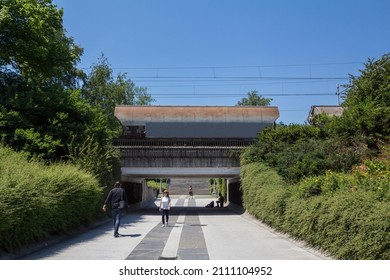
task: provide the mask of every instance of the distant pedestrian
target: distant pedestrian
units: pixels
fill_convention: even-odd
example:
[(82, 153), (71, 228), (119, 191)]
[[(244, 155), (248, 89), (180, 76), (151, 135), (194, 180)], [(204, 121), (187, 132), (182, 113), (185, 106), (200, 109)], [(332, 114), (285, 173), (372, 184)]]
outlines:
[(121, 183), (117, 181), (114, 185), (114, 188), (110, 190), (109, 194), (108, 194), (103, 206), (103, 211), (107, 211), (107, 205), (111, 205), (111, 211), (113, 220), (114, 232), (114, 237), (119, 237), (120, 235), (118, 231), (119, 230), (121, 214), (121, 209), (126, 205), (128, 205), (126, 196), (123, 188), (121, 188)]
[(217, 206), (218, 207), (223, 207), (224, 203), (224, 198), (220, 192), (219, 195), (217, 202), (216, 200)]
[(191, 185), (189, 188), (189, 197), (192, 198), (193, 198), (193, 189)]
[(162, 216), (162, 227), (168, 226), (169, 217), (169, 213), (171, 206), (171, 200), (169, 196), (169, 192), (166, 190), (164, 190), (163, 195), (160, 202), (159, 211), (161, 212)]

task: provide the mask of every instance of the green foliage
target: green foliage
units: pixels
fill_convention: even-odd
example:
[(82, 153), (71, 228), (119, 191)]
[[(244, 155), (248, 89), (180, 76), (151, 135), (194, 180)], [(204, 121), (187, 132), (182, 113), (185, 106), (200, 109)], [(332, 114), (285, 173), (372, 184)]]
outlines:
[(217, 179), (216, 180), (216, 190), (217, 196), (220, 192), (225, 199), (226, 202), (227, 194), (227, 180), (224, 178), (219, 178)]
[(348, 139), (336, 138), (327, 138), (327, 134), (321, 128), (305, 125), (292, 125), (288, 126), (279, 126), (274, 129), (266, 129), (259, 134), (259, 141), (255, 144), (245, 149), (241, 156), (241, 165), (253, 162), (263, 162), (274, 168), (282, 176), (287, 180), (291, 182), (296, 182), (306, 177), (324, 174), (327, 170), (342, 171), (346, 171), (351, 170), (352, 166), (360, 162), (369, 152), (366, 146), (357, 137)]
[(369, 59), (365, 65), (365, 69), (360, 71), (360, 76), (351, 76), (352, 82), (351, 86), (348, 87), (347, 95), (345, 99), (345, 105), (348, 107), (354, 107), (363, 104), (373, 102), (378, 105), (386, 107), (390, 106), (390, 53), (383, 55), (379, 60)]
[[(108, 179), (108, 171), (101, 158), (97, 162), (85, 160), (86, 156), (79, 153), (75, 156), (75, 150), (85, 149), (85, 140), (93, 136), (94, 142), (94, 149), (98, 149), (104, 155), (112, 150), (110, 141), (121, 133), (121, 127), (118, 121), (113, 117), (113, 107), (109, 113), (100, 106), (93, 107), (85, 97), (85, 91), (77, 90), (78, 82), (82, 76), (80, 71), (75, 68), (82, 52), (81, 48), (74, 44), (73, 39), (66, 36), (62, 23), (63, 10), (58, 10), (51, 0), (11, 0), (2, 2), (0, 9), (0, 48), (5, 51), (0, 52), (0, 138), (2, 142), (7, 144), (31, 158), (52, 162), (70, 158), (74, 162), (91, 164), (90, 166), (82, 165), (83, 169), (94, 171), (104, 185), (112, 185), (112, 179)], [(129, 83), (121, 76), (116, 86), (109, 89), (115, 91), (122, 87), (125, 92)], [(72, 143), (72, 150), (73, 154), (69, 155), (68, 143)], [(111, 177), (118, 176), (111, 173)], [(119, 168), (116, 163), (115, 170)]]
[(384, 200), (388, 199), (390, 194), (389, 171), (387, 171), (380, 176), (371, 176), (366, 173), (362, 173), (359, 171), (351, 174), (343, 173), (338, 173), (328, 172), (324, 175), (305, 179), (298, 184), (297, 195), (302, 198), (307, 198), (318, 195), (333, 195), (339, 191), (351, 191), (349, 192), (361, 191), (372, 192), (372, 195), (379, 200)]
[(114, 81), (113, 72), (107, 58), (102, 55), (99, 59), (97, 64), (95, 64), (91, 67), (91, 71), (84, 81), (83, 90), (83, 96), (92, 106), (100, 108), (108, 114), (113, 116), (113, 113), (116, 105), (147, 105), (154, 101), (148, 93), (146, 88), (136, 87), (134, 83), (129, 79), (127, 78), (126, 74), (119, 73)]
[(17, 85), (16, 90), (10, 85), (0, 85), (0, 89), (8, 93), (8, 98), (0, 104), (1, 111), (0, 116), (1, 140), (6, 143), (12, 146), (15, 150), (22, 151), (32, 157), (50, 161), (57, 160), (66, 155), (66, 146), (75, 136), (78, 143), (82, 143), (88, 135), (94, 135), (96, 140), (102, 145), (106, 145), (106, 139), (112, 138), (112, 133), (103, 113), (91, 107), (82, 99), (77, 91), (66, 92), (60, 87), (54, 86), (50, 86), (40, 89), (35, 92), (33, 86), (26, 83)]
[(0, 69), (10, 69), (26, 78), (44, 81), (60, 82), (67, 86), (73, 84), (77, 71), (74, 66), (79, 60), (83, 50), (73, 42), (73, 39), (66, 36), (62, 23), (62, 18), (63, 14), (62, 10), (58, 10), (51, 0), (9, 0), (7, 1), (2, 1), (0, 8)]
[(352, 84), (347, 86), (345, 100), (342, 104), (345, 108), (343, 115), (339, 118), (332, 120), (328, 123), (327, 128), (331, 133), (339, 135), (361, 135), (366, 136), (371, 147), (377, 148), (377, 144), (383, 141), (388, 141), (390, 134), (390, 54), (384, 54), (380, 60), (369, 60), (365, 65), (365, 69), (361, 71), (361, 75), (357, 77), (351, 76)]
[(241, 163), (245, 164), (253, 162), (263, 162), (273, 167), (287, 180), (291, 182), (298, 182), (307, 177), (322, 175), (328, 170), (336, 172), (348, 172), (355, 165), (362, 162), (365, 158), (375, 155), (380, 145), (388, 141), (390, 133), (390, 70), (389, 55), (385, 54), (379, 61), (369, 61), (366, 65), (366, 69), (361, 71), (362, 75), (358, 77), (352, 77), (352, 85), (348, 88), (344, 104), (345, 108), (342, 117), (330, 117), (321, 116), (317, 121), (315, 126), (301, 125), (278, 126), (274, 129), (268, 128), (259, 133), (258, 142), (245, 150), (241, 157)]
[(155, 189), (160, 190), (160, 183), (161, 185), (161, 189), (164, 190), (166, 189), (166, 180), (163, 180), (161, 184), (159, 179), (147, 179), (147, 186), (150, 187), (154, 188)]
[(209, 181), (209, 187), (210, 193), (211, 195), (214, 191), (214, 184), (215, 186), (215, 191), (218, 196), (220, 192), (226, 201), (227, 197), (227, 180), (224, 178), (210, 178)]
[(214, 180), (216, 179), (212, 178), (209, 178), (209, 190), (210, 194), (212, 194), (214, 189)]
[(313, 139), (313, 140), (326, 138), (328, 135), (324, 131), (317, 127), (305, 125), (292, 124), (287, 126), (283, 125), (284, 126), (277, 126), (275, 129), (271, 128), (267, 128), (259, 134), (259, 142), (265, 142), (269, 144), (274, 143), (274, 146), (278, 146), (279, 143), (292, 144), (296, 143), (298, 141), (309, 139)]
[(271, 168), (259, 163), (253, 163), (242, 166), (241, 172), (244, 207), (250, 213), (276, 229), (289, 234), (294, 237), (305, 241), (309, 244), (331, 254), (336, 259), (390, 259), (390, 190), (389, 171), (384, 172), (381, 167), (375, 170), (381, 170), (374, 174), (365, 169), (358, 169), (350, 174), (334, 173), (330, 172), (323, 176), (308, 179), (297, 185), (288, 186), (282, 178)]
[(378, 201), (370, 192), (360, 191), (355, 192), (341, 191), (336, 195), (330, 196), (318, 196), (303, 200), (296, 196), (292, 196), (287, 202), (286, 213), (282, 229), (295, 237), (305, 240), (314, 247), (318, 247), (325, 251), (330, 252), (335, 259), (347, 259), (351, 260), (360, 259), (375, 259), (377, 260), (390, 258), (390, 237), (388, 233), (390, 228), (390, 208), (388, 202)]
[(308, 198), (313, 196), (322, 195), (333, 195), (337, 191), (341, 189), (348, 190), (355, 186), (357, 182), (353, 176), (349, 174), (341, 173), (336, 174), (332, 172), (328, 171), (325, 175), (315, 177), (311, 177), (303, 180), (299, 183), (296, 191), (297, 195), (301, 198)]
[(243, 194), (243, 206), (251, 214), (277, 229), (279, 229), (283, 221), (286, 205), (286, 201), (290, 194), (288, 190), (287, 185), (277, 173), (269, 167), (262, 164), (252, 163), (253, 164), (248, 164), (241, 167), (241, 186)]
[(257, 90), (253, 90), (247, 93), (247, 97), (244, 98), (235, 105), (238, 106), (269, 106), (272, 100), (271, 98), (265, 98), (260, 95), (258, 95), (258, 91)]
[[(259, 134), (259, 141), (245, 150), (241, 157), (241, 176), (245, 209), (269, 225), (296, 238), (304, 240), (309, 244), (330, 253), (334, 257), (340, 259), (390, 259), (390, 149), (388, 145), (390, 117), (389, 75), (390, 71), (389, 56), (385, 55), (380, 61), (369, 61), (361, 77), (354, 78), (345, 100), (343, 116), (336, 118), (322, 117), (317, 120), (316, 126), (299, 125), (279, 126), (274, 129), (266, 129)], [(295, 184), (287, 187), (286, 181)]]
[[(241, 165), (253, 162), (263, 161), (268, 162), (272, 166), (276, 166), (278, 161), (279, 154), (283, 153), (286, 148), (292, 147), (295, 144), (306, 146), (306, 142), (320, 139), (321, 135), (321, 130), (315, 127), (299, 125), (292, 125), (288, 126), (278, 126), (275, 128), (265, 128), (258, 136), (258, 141), (254, 144), (245, 149), (241, 156)], [(295, 161), (296, 154), (292, 157)], [(286, 153), (288, 158), (288, 153)]]
[(70, 135), (80, 135), (87, 130), (86, 120), (81, 125), (79, 120), (84, 120), (83, 115), (79, 115), (69, 95), (74, 87), (79, 76), (79, 72), (75, 66), (78, 61), (82, 51), (78, 46), (73, 43), (73, 39), (66, 37), (62, 24), (62, 11), (57, 9), (50, 0), (11, 0), (2, 2), (0, 9), (0, 56), (0, 118), (1, 140), (14, 148), (27, 154), (31, 157), (48, 160), (56, 160), (64, 155), (64, 148), (70, 139)]
[(0, 249), (10, 251), (44, 238), (52, 234), (63, 233), (73, 228), (88, 224), (95, 219), (101, 205), (102, 197), (102, 191), (96, 179), (92, 176), (68, 164), (55, 164), (47, 166), (37, 162), (30, 162), (23, 156), (14, 152), (9, 148), (0, 147), (0, 215), (1, 219), (0, 228)]
[(114, 182), (120, 180), (120, 174), (114, 175), (112, 171), (117, 169), (114, 165), (120, 165), (120, 156), (118, 151), (114, 149), (111, 145), (101, 145), (95, 140), (93, 136), (88, 136), (86, 140), (82, 144), (74, 143), (74, 137), (68, 145), (69, 155), (70, 162), (78, 166), (82, 170), (84, 170), (90, 174), (95, 175), (99, 181), (101, 185), (106, 186), (112, 186)]

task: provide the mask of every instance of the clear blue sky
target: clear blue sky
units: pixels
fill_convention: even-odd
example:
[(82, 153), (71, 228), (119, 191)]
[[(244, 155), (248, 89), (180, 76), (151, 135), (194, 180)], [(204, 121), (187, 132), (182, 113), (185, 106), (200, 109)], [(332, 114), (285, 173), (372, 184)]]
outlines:
[(64, 26), (68, 33), (85, 51), (79, 66), (87, 71), (98, 59), (102, 53), (107, 57), (115, 73), (125, 73), (138, 86), (147, 87), (149, 92), (156, 100), (154, 105), (207, 105), (233, 106), (252, 90), (257, 90), (261, 96), (274, 99), (270, 104), (279, 107), (280, 117), (276, 122), (291, 123), (304, 123), (312, 105), (337, 105), (336, 86), (348, 83), (349, 74), (358, 75), (368, 58), (379, 58), (390, 51), (390, 0), (329, 0), (325, 1), (307, 0), (296, 1), (266, 0), (60, 0), (54, 0), (55, 4), (64, 9)]

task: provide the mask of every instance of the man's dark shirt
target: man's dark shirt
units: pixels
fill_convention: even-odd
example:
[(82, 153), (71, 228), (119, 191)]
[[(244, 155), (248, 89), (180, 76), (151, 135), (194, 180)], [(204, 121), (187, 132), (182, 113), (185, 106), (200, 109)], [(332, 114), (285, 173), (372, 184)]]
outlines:
[(127, 201), (126, 198), (125, 194), (123, 189), (118, 187), (119, 188), (113, 188), (109, 193), (106, 199), (104, 204), (110, 204), (112, 209), (115, 209), (119, 207), (120, 202), (122, 199), (122, 193), (123, 195), (123, 200)]

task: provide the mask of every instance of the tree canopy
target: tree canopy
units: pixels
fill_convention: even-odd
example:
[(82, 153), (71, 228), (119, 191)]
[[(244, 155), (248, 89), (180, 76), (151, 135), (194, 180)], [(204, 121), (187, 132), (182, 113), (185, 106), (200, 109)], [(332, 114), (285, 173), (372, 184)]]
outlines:
[(154, 101), (150, 94), (148, 94), (146, 88), (138, 87), (129, 79), (128, 79), (126, 74), (120, 73), (117, 76), (114, 80), (112, 69), (106, 57), (102, 54), (97, 63), (92, 65), (90, 73), (87, 75), (82, 88), (83, 96), (93, 107), (99, 107), (104, 111), (112, 114), (116, 105), (118, 104), (127, 105), (147, 105)]
[(383, 145), (388, 145), (390, 134), (390, 68), (389, 55), (385, 54), (380, 60), (369, 60), (360, 76), (352, 77), (352, 83), (347, 88), (343, 104), (345, 109), (340, 117), (330, 117), (322, 116), (314, 126), (308, 125), (300, 125), (278, 126), (274, 129), (266, 129), (259, 133), (259, 139), (255, 144), (245, 150), (241, 159), (243, 164), (255, 162), (264, 162), (273, 168), (288, 181), (297, 182), (306, 177), (322, 175), (329, 170), (340, 172), (349, 172), (353, 166), (359, 164), (366, 158), (378, 153)]
[(258, 91), (257, 90), (253, 90), (247, 93), (247, 97), (245, 97), (240, 101), (235, 105), (237, 106), (269, 106), (272, 100), (271, 98), (265, 98), (260, 95), (258, 95)]
[(13, 72), (30, 79), (53, 80), (57, 83), (61, 83), (66, 86), (73, 85), (78, 72), (75, 66), (83, 52), (82, 48), (75, 44), (72, 38), (66, 36), (62, 21), (63, 11), (55, 6), (51, 0), (9, 0), (7, 1), (1, 1), (0, 14), (0, 68), (2, 71)]
[(346, 93), (342, 105), (345, 109), (341, 118), (333, 118), (327, 123), (328, 130), (336, 134), (345, 136), (358, 135), (366, 137), (370, 146), (376, 146), (377, 141), (388, 141), (390, 134), (390, 54), (385, 54), (379, 60), (369, 59), (364, 69), (360, 71), (360, 76), (351, 76), (352, 83), (346, 86)]
[(89, 75), (76, 67), (84, 50), (74, 42), (73, 38), (68, 36), (63, 26), (63, 10), (54, 5), (52, 0), (1, 0), (0, 6), (0, 141), (29, 157), (50, 162), (61, 160), (71, 161), (104, 180), (110, 177), (110, 169), (117, 158), (110, 141), (120, 133), (120, 125), (112, 115), (116, 104), (150, 104), (153, 100), (145, 88), (139, 88), (124, 74), (120, 74), (114, 79), (108, 60), (103, 55), (98, 62), (92, 66)]

